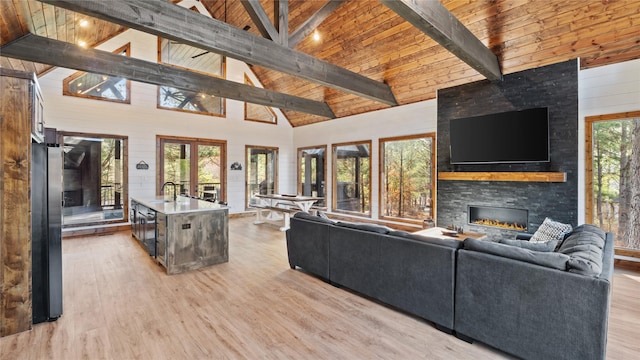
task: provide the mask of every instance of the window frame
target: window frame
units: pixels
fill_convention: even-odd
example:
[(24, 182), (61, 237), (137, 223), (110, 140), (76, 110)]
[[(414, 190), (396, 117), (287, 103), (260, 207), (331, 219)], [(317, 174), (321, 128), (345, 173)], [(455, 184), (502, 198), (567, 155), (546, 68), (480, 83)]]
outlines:
[(322, 183), (324, 186), (324, 201), (316, 204), (317, 205), (326, 207), (328, 203), (327, 200), (327, 165), (328, 145), (322, 145), (301, 147), (297, 149), (297, 191), (298, 194), (303, 194), (302, 184), (303, 178), (301, 171), (302, 163), (302, 153), (304, 150), (319, 149), (324, 149), (323, 165), (323, 176)]
[(256, 145), (245, 145), (245, 210), (253, 210), (250, 206), (251, 199), (249, 189), (249, 179), (250, 157), (250, 149), (260, 149), (265, 150), (274, 151), (274, 162), (273, 177), (274, 183), (273, 190), (274, 194), (278, 194), (279, 172), (279, 147), (264, 146)]
[[(221, 70), (221, 75), (217, 75), (210, 73), (166, 62), (162, 60), (162, 37), (158, 36), (157, 39), (157, 63), (163, 65), (201, 74), (215, 78), (226, 79), (226, 67), (227, 63), (226, 56), (220, 55), (222, 57)], [(222, 118), (226, 118), (226, 98), (215, 96), (221, 100), (221, 113), (214, 113), (202, 111), (191, 110), (162, 106), (160, 102), (160, 98), (162, 95), (161, 90), (163, 86), (172, 87), (167, 85), (157, 85), (156, 103), (156, 108), (163, 110), (174, 111), (193, 114), (197, 114)], [(177, 89), (183, 91), (189, 91), (191, 90)], [(214, 96), (210, 94), (204, 94), (208, 96)]]
[[(640, 111), (635, 111), (602, 115), (588, 116), (584, 117), (585, 129), (585, 215), (585, 223), (592, 224), (594, 223), (593, 203), (594, 201), (593, 195), (594, 191), (593, 176), (593, 124), (599, 122), (614, 121), (640, 117)], [(632, 257), (636, 258), (640, 258), (640, 250), (636, 250), (628, 248), (614, 247), (614, 251), (615, 255)]]
[[(372, 193), (373, 189), (372, 172), (372, 166), (373, 164), (372, 159), (373, 155), (372, 148), (372, 140), (362, 140), (360, 141), (354, 141), (332, 144), (332, 152), (331, 156), (332, 160), (332, 174), (331, 181), (332, 179), (331, 189), (332, 197), (331, 206), (332, 212), (344, 214), (369, 218), (372, 218)], [(368, 202), (369, 208), (368, 213), (357, 211), (352, 211), (340, 209), (337, 208), (337, 188), (338, 184), (337, 177), (337, 148), (343, 146), (347, 146), (349, 145), (368, 145), (369, 149), (369, 167), (368, 174), (370, 187), (368, 197)]]
[[(126, 90), (127, 92), (125, 100), (111, 99), (103, 97), (91, 95), (87, 95), (75, 93), (69, 90), (69, 84), (74, 80), (89, 73), (100, 75), (102, 74), (95, 73), (82, 71), (78, 71), (67, 77), (63, 81), (63, 96), (69, 96), (96, 100), (112, 102), (116, 103), (129, 104), (131, 103), (131, 80), (126, 79)], [(126, 57), (130, 57), (131, 47), (131, 43), (128, 43), (113, 51), (112, 53), (117, 54), (124, 52)]]
[(72, 132), (59, 130), (56, 135), (58, 140), (58, 144), (62, 144), (64, 147), (64, 138), (67, 137), (105, 138), (122, 140), (122, 156), (121, 160), (122, 170), (121, 198), (123, 213), (122, 219), (88, 222), (83, 223), (63, 224), (62, 229), (90, 226), (120, 224), (129, 223), (129, 191), (128, 187), (129, 183), (128, 142), (128, 136), (112, 134), (108, 134), (81, 132)]
[[(217, 201), (227, 201), (227, 174), (226, 170), (227, 162), (227, 141), (225, 140), (172, 136), (162, 135), (156, 135), (156, 184), (155, 195), (161, 195), (160, 190), (164, 182), (164, 143), (181, 144), (189, 144), (191, 149), (197, 149), (198, 145), (217, 146), (221, 146), (220, 157), (221, 161), (220, 168), (220, 197)], [(191, 156), (189, 160), (190, 162), (189, 185), (189, 195), (193, 196), (197, 196), (197, 190), (199, 185), (198, 180), (198, 156)], [(197, 154), (197, 150), (191, 154)]]
[(384, 192), (383, 179), (385, 172), (385, 159), (384, 144), (390, 142), (407, 140), (425, 138), (431, 138), (431, 190), (432, 196), (431, 201), (432, 219), (436, 220), (436, 200), (437, 194), (436, 190), (437, 182), (437, 173), (436, 169), (437, 165), (436, 148), (436, 132), (431, 132), (429, 133), (425, 133), (401, 136), (382, 138), (378, 139), (379, 150), (378, 155), (379, 159), (378, 184), (379, 184), (378, 191), (378, 203), (379, 219), (384, 220), (407, 223), (417, 225), (422, 225), (424, 219), (414, 219), (391, 216), (384, 216), (384, 203), (383, 198)]

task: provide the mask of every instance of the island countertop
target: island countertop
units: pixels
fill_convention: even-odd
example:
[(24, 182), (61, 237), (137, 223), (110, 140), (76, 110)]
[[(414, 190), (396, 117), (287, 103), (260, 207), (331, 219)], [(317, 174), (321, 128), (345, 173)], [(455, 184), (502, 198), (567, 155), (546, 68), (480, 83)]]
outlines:
[(176, 201), (173, 201), (173, 197), (169, 196), (158, 196), (150, 198), (131, 198), (131, 200), (141, 204), (153, 210), (166, 214), (176, 214), (209, 211), (223, 210), (228, 209), (228, 207), (220, 204), (192, 198), (180, 196), (178, 196)]

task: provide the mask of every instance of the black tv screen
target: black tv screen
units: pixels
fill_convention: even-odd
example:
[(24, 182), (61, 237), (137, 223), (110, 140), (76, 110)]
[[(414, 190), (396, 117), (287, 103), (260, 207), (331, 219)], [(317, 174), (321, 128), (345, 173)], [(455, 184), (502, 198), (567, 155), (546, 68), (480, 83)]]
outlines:
[(541, 162), (546, 162), (550, 161), (548, 108), (535, 108), (519, 111), (514, 111), (467, 118), (454, 119), (450, 120), (450, 158), (452, 164), (508, 163)]

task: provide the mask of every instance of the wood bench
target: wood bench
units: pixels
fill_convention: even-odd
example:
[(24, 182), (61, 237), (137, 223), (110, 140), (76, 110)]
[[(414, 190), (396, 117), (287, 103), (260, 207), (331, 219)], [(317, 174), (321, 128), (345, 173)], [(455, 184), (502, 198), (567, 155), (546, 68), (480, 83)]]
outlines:
[[(286, 207), (272, 206), (254, 204), (249, 207), (256, 209), (256, 219), (253, 224), (260, 224), (264, 223), (268, 221), (277, 221), (284, 220), (284, 225), (278, 230), (282, 231), (286, 231), (290, 226), (290, 216), (302, 210), (299, 209)], [(269, 211), (266, 217), (263, 215), (263, 211)]]

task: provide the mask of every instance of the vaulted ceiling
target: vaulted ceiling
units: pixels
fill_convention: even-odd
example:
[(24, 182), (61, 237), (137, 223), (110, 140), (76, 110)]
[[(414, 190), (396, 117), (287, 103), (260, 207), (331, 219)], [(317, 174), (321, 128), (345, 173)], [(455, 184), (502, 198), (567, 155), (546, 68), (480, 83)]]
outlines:
[[(588, 68), (640, 58), (640, 1), (634, 0), (441, 0), (442, 4), (497, 57), (503, 75), (580, 57), (581, 68)], [(388, 85), (399, 105), (435, 98), (437, 90), (486, 78), (380, 1), (374, 0), (349, 0), (339, 2), (316, 28), (319, 40), (308, 34), (292, 49)], [(0, 45), (4, 45), (30, 32), (42, 36), (71, 43), (83, 40), (90, 46), (95, 46), (127, 29), (123, 26), (96, 19), (35, 0), (0, 0)], [(391, 105), (257, 65), (250, 66), (266, 89), (328, 104), (337, 118), (387, 108)], [(254, 22), (240, 0), (200, 0), (214, 18), (261, 37), (260, 23)], [(307, 1), (288, 0), (288, 35), (292, 34), (326, 5), (326, 0)], [(0, 66), (44, 74), (51, 66), (5, 57), (0, 52)], [(300, 126), (331, 119), (298, 111), (283, 110), (292, 126)], [(260, 0), (260, 5), (274, 25), (274, 1)], [(81, 19), (89, 20), (90, 26), (80, 27)]]

